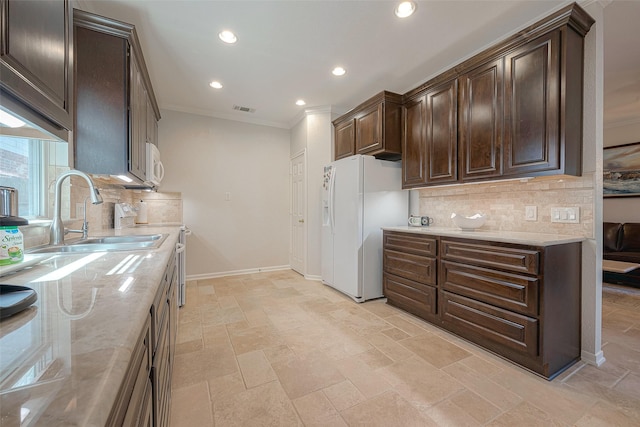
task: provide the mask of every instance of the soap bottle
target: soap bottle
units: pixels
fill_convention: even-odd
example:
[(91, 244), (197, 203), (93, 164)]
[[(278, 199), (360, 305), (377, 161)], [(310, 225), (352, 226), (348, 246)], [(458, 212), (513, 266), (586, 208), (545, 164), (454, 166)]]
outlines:
[(24, 260), (24, 250), (23, 235), (17, 226), (0, 226), (0, 265), (16, 264)]
[(138, 204), (137, 205), (137, 213), (135, 222), (138, 224), (146, 224), (148, 223), (147, 216), (147, 204), (143, 201), (145, 200), (140, 200)]

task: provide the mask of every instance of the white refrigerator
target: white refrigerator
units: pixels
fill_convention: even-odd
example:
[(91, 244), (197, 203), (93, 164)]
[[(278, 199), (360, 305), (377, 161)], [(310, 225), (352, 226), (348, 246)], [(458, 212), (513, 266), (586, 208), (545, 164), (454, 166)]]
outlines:
[(321, 270), (322, 282), (344, 293), (358, 302), (383, 297), (382, 282), (382, 231), (380, 227), (406, 225), (408, 216), (408, 191), (401, 190), (401, 162), (378, 160), (371, 156), (356, 155), (332, 162), (324, 168), (322, 211), (322, 230), (321, 247), (322, 259)]

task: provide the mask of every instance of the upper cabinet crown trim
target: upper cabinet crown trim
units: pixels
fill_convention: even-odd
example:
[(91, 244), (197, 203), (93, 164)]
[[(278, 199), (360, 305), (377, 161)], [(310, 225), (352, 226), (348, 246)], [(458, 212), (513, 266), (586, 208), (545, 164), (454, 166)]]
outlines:
[(404, 94), (405, 100), (420, 96), (426, 89), (452, 79), (471, 70), (476, 67), (485, 63), (492, 58), (503, 55), (540, 36), (567, 25), (580, 35), (584, 37), (595, 21), (589, 14), (576, 3), (572, 3), (547, 17), (521, 30), (507, 38), (493, 45), (486, 50), (460, 63)]
[(357, 106), (348, 111), (332, 122), (335, 125), (351, 119), (363, 111), (369, 109), (369, 108), (382, 102), (390, 102), (398, 104), (403, 104), (403, 95), (387, 91), (382, 91), (368, 99)]

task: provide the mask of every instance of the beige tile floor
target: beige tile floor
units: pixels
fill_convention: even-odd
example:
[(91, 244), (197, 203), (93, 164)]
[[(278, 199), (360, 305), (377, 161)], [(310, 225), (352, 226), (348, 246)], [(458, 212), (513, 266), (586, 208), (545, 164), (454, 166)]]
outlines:
[(173, 382), (171, 426), (482, 426), (640, 426), (640, 291), (606, 285), (603, 294), (603, 348), (607, 361), (599, 368), (579, 362), (551, 382), (545, 380), (378, 300), (357, 304), (339, 293), (315, 281), (307, 281), (293, 271), (273, 272), (189, 282), (187, 289), (187, 305), (181, 309)]

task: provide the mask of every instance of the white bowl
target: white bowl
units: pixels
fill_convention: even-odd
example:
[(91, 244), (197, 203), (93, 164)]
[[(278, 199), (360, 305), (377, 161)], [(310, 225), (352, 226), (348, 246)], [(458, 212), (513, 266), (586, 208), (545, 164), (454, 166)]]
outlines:
[(485, 223), (486, 219), (486, 215), (479, 213), (470, 216), (466, 216), (454, 213), (452, 213), (451, 217), (455, 225), (459, 227), (465, 231), (471, 231), (480, 228)]

